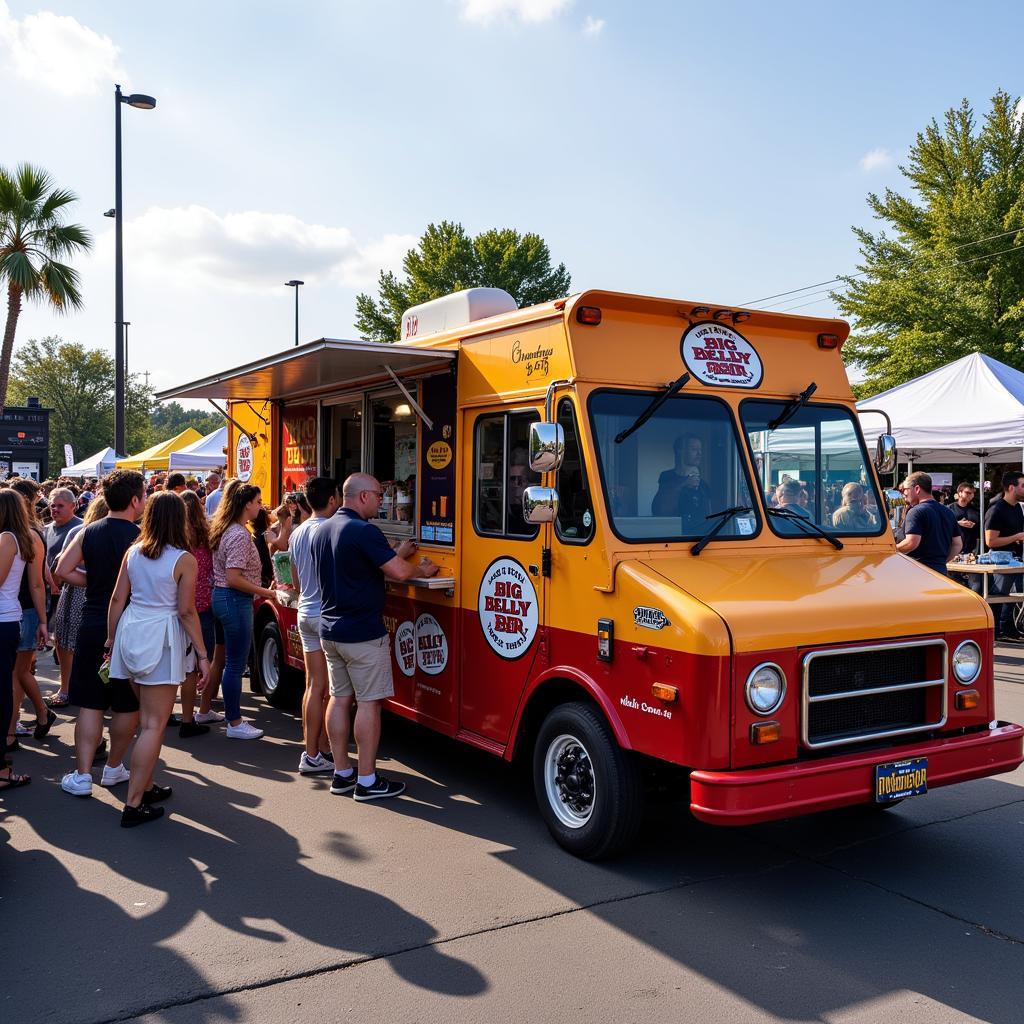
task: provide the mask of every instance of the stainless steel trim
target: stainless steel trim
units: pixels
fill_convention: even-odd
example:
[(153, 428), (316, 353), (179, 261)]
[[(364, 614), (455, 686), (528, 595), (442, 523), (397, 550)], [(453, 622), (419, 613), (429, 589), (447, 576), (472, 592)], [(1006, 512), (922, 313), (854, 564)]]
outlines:
[[(815, 750), (854, 744), (877, 739), (907, 735), (932, 730), (944, 726), (948, 718), (948, 697), (949, 657), (948, 646), (943, 639), (924, 640), (861, 645), (812, 651), (804, 657), (802, 671), (801, 718), (801, 740), (804, 747)], [(818, 658), (885, 650), (907, 649), (921, 647), (940, 647), (942, 652), (942, 680), (863, 690), (843, 694), (848, 697), (869, 696), (882, 692), (938, 685), (942, 685), (941, 714), (939, 720), (907, 728), (876, 731), (839, 739), (812, 742), (809, 736), (809, 714), (811, 702), (823, 699), (809, 697), (809, 676), (811, 663)]]
[(939, 679), (911, 683), (869, 688), (858, 690), (808, 697), (808, 703), (826, 702), (840, 699), (853, 698), (870, 694), (877, 694), (891, 692), (897, 692), (943, 685), (945, 680)]
[[(786, 673), (778, 664), (771, 662), (764, 662), (755, 666), (748, 675), (744, 685), (744, 695), (749, 711), (763, 717), (769, 717), (775, 714), (783, 704), (787, 693), (788, 685)], [(779, 699), (773, 707), (766, 711), (760, 711), (753, 706), (749, 696), (749, 685), (755, 674), (763, 668), (773, 668), (778, 672), (782, 680), (782, 686)]]

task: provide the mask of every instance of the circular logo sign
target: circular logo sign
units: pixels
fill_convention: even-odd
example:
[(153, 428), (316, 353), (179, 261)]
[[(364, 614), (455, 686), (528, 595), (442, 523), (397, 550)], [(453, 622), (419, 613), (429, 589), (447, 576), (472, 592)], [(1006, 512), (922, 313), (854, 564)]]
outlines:
[(451, 446), (443, 441), (437, 441), (430, 445), (427, 450), (426, 455), (427, 461), (430, 467), (435, 470), (441, 470), (448, 466), (452, 458), (452, 451)]
[(415, 628), (411, 621), (406, 620), (400, 623), (395, 633), (394, 654), (400, 671), (407, 677), (411, 677), (415, 674), (416, 662), (416, 651)]
[(446, 669), (448, 658), (448, 646), (446, 637), (438, 622), (432, 615), (424, 613), (417, 618), (415, 626), (416, 663), (421, 670), (430, 675), (438, 675)]
[(714, 322), (703, 322), (692, 325), (683, 335), (680, 342), (681, 355), (686, 368), (698, 379), (707, 385), (755, 389), (760, 385), (763, 377), (763, 365), (757, 352), (750, 343), (733, 329)]
[(484, 636), (492, 650), (502, 658), (511, 660), (521, 657), (529, 648), (538, 630), (539, 612), (536, 592), (529, 576), (519, 563), (509, 558), (498, 558), (488, 567), (481, 582), (478, 598), (479, 617)]
[(253, 451), (250, 439), (247, 434), (240, 434), (237, 439), (235, 456), (236, 460), (236, 475), (243, 483), (249, 481), (253, 471)]

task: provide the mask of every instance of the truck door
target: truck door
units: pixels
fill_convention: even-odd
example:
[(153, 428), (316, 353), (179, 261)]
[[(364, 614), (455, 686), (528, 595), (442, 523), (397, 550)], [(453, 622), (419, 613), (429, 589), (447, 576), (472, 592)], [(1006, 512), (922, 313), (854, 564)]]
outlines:
[(463, 635), (461, 650), (460, 728), (498, 744), (508, 743), (513, 716), (540, 646), (540, 631), (544, 621), (545, 579), (542, 573), (544, 538), (551, 528), (530, 524), (523, 518), (522, 499), (524, 488), (541, 481), (528, 467), (529, 425), (541, 419), (537, 407), (512, 410), (465, 410), (462, 435), (472, 446), (465, 464), (464, 494), (472, 497), (471, 513), (461, 516)]

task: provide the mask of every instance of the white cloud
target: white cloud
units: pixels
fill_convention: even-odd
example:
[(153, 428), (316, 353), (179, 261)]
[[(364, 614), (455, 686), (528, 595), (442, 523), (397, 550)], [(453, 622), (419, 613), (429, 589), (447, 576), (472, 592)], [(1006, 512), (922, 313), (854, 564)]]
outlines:
[(595, 18), (591, 16), (586, 16), (583, 27), (583, 34), (591, 36), (596, 36), (600, 34), (604, 28), (606, 23), (604, 18)]
[[(417, 243), (416, 235), (388, 235), (361, 246), (347, 228), (305, 223), (292, 215), (252, 211), (222, 215), (204, 207), (194, 205), (175, 208), (152, 207), (125, 225), (125, 251), (132, 268), (154, 280), (189, 288), (214, 288), (249, 293), (277, 291), (285, 280), (297, 276), (308, 283), (331, 282), (354, 288), (374, 285), (381, 269), (399, 270), (405, 253)], [(109, 232), (98, 248), (104, 250), (112, 244)], [(96, 252), (98, 260), (106, 259), (106, 252)]]
[(863, 171), (869, 173), (889, 167), (894, 163), (894, 159), (887, 149), (881, 148), (875, 148), (866, 153), (860, 160), (860, 165)]
[(550, 20), (570, 6), (573, 0), (457, 0), (462, 9), (462, 16), (468, 21), (484, 24), (488, 24), (500, 18), (514, 18), (526, 23), (538, 23)]
[(70, 16), (61, 16), (46, 11), (26, 16), (19, 20), (13, 17), (5, 0), (0, 0), (0, 60), (11, 68), (18, 77), (66, 97), (95, 94), (117, 81), (125, 82), (125, 74), (118, 64), (119, 49), (110, 37), (96, 33)]

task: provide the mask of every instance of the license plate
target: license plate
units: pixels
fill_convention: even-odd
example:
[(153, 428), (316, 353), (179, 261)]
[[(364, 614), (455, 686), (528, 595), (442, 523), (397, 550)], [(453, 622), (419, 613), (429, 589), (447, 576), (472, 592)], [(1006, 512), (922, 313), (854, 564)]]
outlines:
[(877, 765), (875, 769), (875, 802), (885, 803), (911, 796), (927, 793), (927, 758), (914, 758), (905, 760)]

